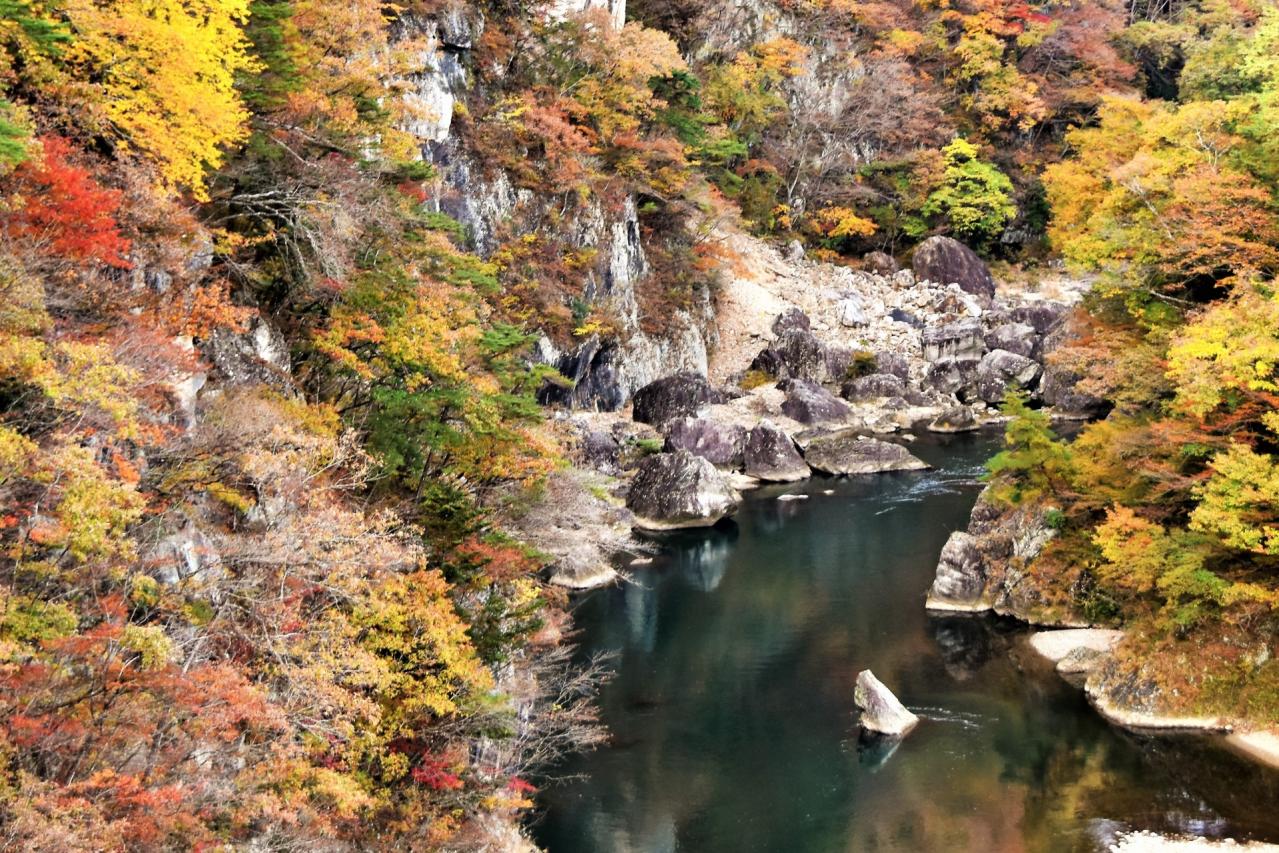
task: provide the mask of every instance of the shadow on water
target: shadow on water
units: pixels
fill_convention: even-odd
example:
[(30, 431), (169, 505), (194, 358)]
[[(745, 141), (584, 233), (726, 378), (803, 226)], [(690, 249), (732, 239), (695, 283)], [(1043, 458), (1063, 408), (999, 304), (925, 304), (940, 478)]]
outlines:
[[(1279, 840), (1279, 775), (1247, 763), (1203, 738), (1138, 739), (1101, 722), (1082, 697), (1025, 647), (1025, 628), (1008, 620), (968, 616), (929, 617), (921, 603), (946, 536), (966, 523), (993, 435), (922, 438), (913, 450), (937, 467), (934, 471), (811, 481), (749, 494), (734, 523), (661, 537), (663, 555), (635, 573), (635, 583), (586, 594), (576, 605), (583, 653), (613, 652), (617, 675), (600, 696), (603, 716), (611, 731), (609, 744), (556, 769), (567, 781), (543, 785), (533, 836), (550, 853), (609, 851), (1101, 851), (1119, 830), (1135, 829)], [(851, 694), (856, 672), (869, 667), (923, 718), (917, 729), (899, 744), (861, 739)], [(807, 500), (778, 501), (784, 493), (809, 495)]]

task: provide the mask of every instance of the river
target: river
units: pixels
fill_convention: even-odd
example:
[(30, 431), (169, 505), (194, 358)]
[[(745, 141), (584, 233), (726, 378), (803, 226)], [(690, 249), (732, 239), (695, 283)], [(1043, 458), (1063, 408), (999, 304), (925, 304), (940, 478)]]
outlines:
[[(976, 479), (998, 436), (981, 435), (921, 436), (912, 449), (937, 468), (926, 472), (811, 481), (751, 492), (734, 521), (709, 530), (667, 536), (662, 557), (634, 572), (634, 583), (583, 595), (574, 611), (583, 653), (611, 651), (616, 677), (602, 690), (602, 715), (612, 734), (608, 746), (570, 760), (542, 785), (533, 837), (549, 853), (744, 853), (748, 851), (1099, 851), (1126, 828), (1279, 841), (1279, 775), (1237, 758), (1204, 737), (1141, 738), (1110, 727), (1090, 709), (1080, 690), (1064, 682), (1025, 646), (1026, 628), (991, 617), (932, 617), (922, 607), (939, 552), (949, 532), (964, 526), (979, 487)], [(868, 667), (925, 719), (897, 748), (860, 743), (852, 695), (855, 676)], [(808, 500), (778, 501), (781, 493), (807, 494)]]

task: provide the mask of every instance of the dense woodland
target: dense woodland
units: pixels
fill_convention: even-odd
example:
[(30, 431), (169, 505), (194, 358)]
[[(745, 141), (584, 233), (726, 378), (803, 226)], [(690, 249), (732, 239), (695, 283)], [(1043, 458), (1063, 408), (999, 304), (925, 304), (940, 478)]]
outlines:
[[(654, 326), (734, 263), (705, 230), (726, 216), (765, 239), (802, 240), (812, 257), (853, 265), (871, 249), (902, 255), (923, 237), (942, 232), (1031, 273), (1056, 258), (1099, 278), (1062, 358), (1114, 409), (1068, 445), (1054, 441), (1045, 417), (1014, 400), (1008, 450), (991, 464), (1005, 502), (1047, 501), (1060, 534), (1034, 569), (1045, 588), (1092, 620), (1134, 628), (1129, 663), (1172, 685), (1185, 705), (1279, 723), (1279, 463), (1279, 11), (1269, 0), (786, 0), (760, 5), (763, 28), (735, 27), (715, 0), (639, 0), (618, 29), (603, 10), (567, 15), (504, 0), (466, 7), (485, 24), (464, 58), (472, 83), (452, 130), (482, 166), (546, 201), (537, 227), (497, 234), (497, 249), (480, 253), (459, 223), (438, 212), (406, 92), (422, 47), (413, 23), (458, 11), (438, 0), (395, 5), (355, 0), (0, 0), (0, 840), (30, 850), (387, 847), (476, 846), (497, 820), (530, 807), (529, 773), (562, 750), (592, 741), (592, 675), (565, 664), (562, 597), (539, 579), (545, 558), (490, 523), (496, 505), (529, 499), (565, 457), (534, 396), (551, 371), (529, 357), (534, 340), (610, 333), (615, 320), (580, 298), (590, 255), (573, 250), (564, 228), (580, 205), (636, 198), (651, 266), (642, 310)], [(252, 331), (261, 316), (283, 331), (289, 369), (188, 398), (209, 349)]]

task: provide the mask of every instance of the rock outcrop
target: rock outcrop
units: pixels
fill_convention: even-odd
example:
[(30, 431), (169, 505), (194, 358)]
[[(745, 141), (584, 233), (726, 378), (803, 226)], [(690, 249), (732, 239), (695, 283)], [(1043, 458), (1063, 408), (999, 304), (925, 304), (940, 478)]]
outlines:
[(927, 239), (916, 248), (912, 258), (912, 268), (917, 279), (930, 281), (942, 284), (956, 283), (967, 293), (989, 300), (995, 293), (995, 283), (986, 265), (977, 254), (960, 242), (946, 236), (935, 236)]
[(915, 728), (919, 721), (918, 716), (908, 710), (886, 686), (869, 670), (863, 670), (858, 674), (854, 691), (854, 700), (861, 713), (859, 721), (862, 728), (870, 733), (891, 737), (902, 737)]
[(966, 318), (949, 324), (925, 330), (922, 335), (922, 350), (924, 359), (933, 362), (943, 358), (980, 358), (986, 351), (985, 338), (980, 320), (973, 318)]
[(640, 464), (627, 496), (627, 506), (635, 515), (635, 526), (649, 530), (663, 530), (710, 526), (736, 511), (741, 499), (725, 475), (707, 460), (682, 449), (671, 453), (660, 453), (645, 458)]
[(904, 396), (907, 392), (906, 383), (898, 376), (891, 373), (876, 373), (856, 378), (845, 382), (841, 389), (841, 396), (850, 401), (860, 401), (899, 396)]
[(853, 429), (813, 438), (804, 449), (804, 459), (813, 470), (832, 475), (850, 475), (909, 470), (921, 470), (930, 467), (912, 454), (902, 445), (865, 437)]
[(660, 427), (672, 419), (696, 415), (703, 407), (722, 400), (722, 396), (711, 387), (705, 376), (691, 372), (682, 372), (653, 381), (636, 391), (633, 400), (633, 417), (635, 421)]
[(768, 420), (761, 420), (748, 434), (744, 451), (744, 470), (746, 475), (767, 482), (792, 482), (808, 478), (811, 474), (810, 468), (798, 451), (793, 441), (785, 432)]
[(815, 335), (806, 329), (796, 326), (783, 329), (774, 342), (760, 353), (751, 364), (751, 369), (758, 370), (779, 379), (791, 378), (819, 382), (826, 378), (826, 359), (824, 347)]

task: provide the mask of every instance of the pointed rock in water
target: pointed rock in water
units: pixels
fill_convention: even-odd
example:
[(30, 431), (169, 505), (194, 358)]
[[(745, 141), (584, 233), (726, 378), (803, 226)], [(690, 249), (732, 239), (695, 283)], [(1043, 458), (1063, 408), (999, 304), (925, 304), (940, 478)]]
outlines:
[(919, 718), (907, 709), (883, 683), (878, 680), (870, 670), (862, 670), (857, 677), (854, 694), (855, 703), (861, 711), (860, 724), (867, 731), (892, 737), (901, 737), (908, 733), (918, 724)]
[(646, 458), (640, 465), (627, 497), (627, 506), (635, 515), (635, 526), (643, 529), (660, 530), (710, 526), (736, 511), (741, 499), (725, 475), (707, 460), (682, 449), (673, 453), (661, 453)]

